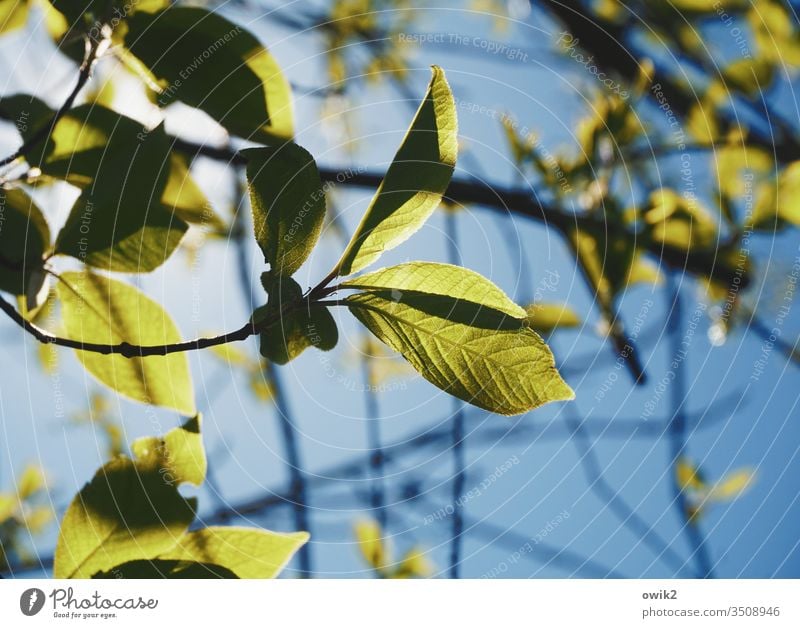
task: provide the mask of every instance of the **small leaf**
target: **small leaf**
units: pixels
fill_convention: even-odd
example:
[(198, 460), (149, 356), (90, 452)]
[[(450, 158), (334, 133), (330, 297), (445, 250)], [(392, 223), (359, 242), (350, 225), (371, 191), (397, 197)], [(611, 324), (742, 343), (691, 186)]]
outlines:
[(443, 296), (466, 301), (502, 312), (516, 318), (526, 318), (526, 311), (515, 303), (501, 290), (490, 281), (479, 274), (459, 266), (430, 262), (410, 262), (386, 268), (343, 282), (341, 286), (366, 290), (376, 289), (393, 291), (399, 299), (403, 291), (409, 291)]
[[(181, 340), (179, 332), (167, 313), (156, 303), (131, 286), (96, 274), (68, 272), (62, 275), (56, 289), (62, 305), (66, 336), (80, 342), (114, 344), (125, 342), (136, 345), (157, 345), (172, 344)], [(105, 355), (91, 352), (77, 351), (77, 356), (86, 369), (100, 381), (123, 395), (139, 402), (173, 409), (185, 415), (196, 414), (187, 356), (181, 353), (141, 358), (127, 358), (120, 355)]]
[(162, 560), (175, 560), (214, 564), (228, 570), (243, 579), (259, 579), (276, 577), (300, 547), (309, 540), (308, 532), (280, 533), (265, 530), (236, 527), (209, 527), (195, 532), (190, 532), (183, 536), (173, 548), (158, 557)]
[(281, 312), (286, 305), (293, 302), (299, 302), (302, 296), (302, 290), (296, 282), (289, 278), (275, 277), (275, 282), (269, 292), (270, 296), (265, 315), (271, 317), (278, 317), (276, 321), (263, 330), (260, 337), (260, 350), (262, 356), (276, 364), (285, 364), (299, 356), (304, 350), (312, 346), (324, 351), (333, 349), (338, 341), (338, 330), (334, 319), (326, 306), (303, 303), (291, 311)]
[(19, 189), (0, 189), (0, 289), (15, 295), (29, 295), (35, 297), (44, 283), (43, 258), (50, 247), (50, 232), (46, 221), (39, 208), (27, 194)]
[(387, 173), (337, 267), (339, 274), (346, 276), (363, 269), (378, 259), (383, 252), (399, 245), (420, 228), (437, 207), (448, 186), (455, 166), (457, 154), (457, 124), (455, 103), (443, 70), (434, 65), (432, 78), (425, 97)]
[(348, 296), (347, 301), (351, 311), (375, 336), (403, 355), (422, 376), (441, 389), (461, 399), (492, 412), (507, 415), (521, 414), (551, 401), (572, 399), (575, 395), (556, 370), (552, 354), (541, 338), (521, 321), (487, 308), (441, 296), (406, 292), (394, 301), (391, 291), (380, 293), (364, 293)]
[(250, 140), (270, 143), (291, 139), (293, 132), (291, 97), (289, 85), (274, 59), (252, 34), (215, 13), (197, 7), (177, 7), (154, 13), (138, 12), (127, 20), (128, 29), (124, 36), (124, 44), (149, 70), (162, 89), (159, 100), (162, 106), (178, 100), (203, 110), (233, 134)]
[(359, 549), (365, 561), (374, 569), (380, 571), (385, 568), (389, 560), (388, 552), (383, 539), (383, 534), (381, 528), (377, 522), (370, 520), (365, 520), (356, 523), (355, 528), (355, 534)]
[(298, 270), (309, 256), (319, 239), (326, 213), (325, 193), (315, 161), (310, 153), (296, 144), (288, 143), (276, 148), (257, 148), (243, 151), (247, 161), (247, 175), (253, 212), (253, 219), (256, 239), (273, 273), (289, 276)]
[(55, 553), (54, 574), (55, 578), (86, 578), (128, 561), (155, 558), (172, 548), (189, 526), (195, 515), (195, 500), (186, 500), (177, 489), (183, 483), (201, 484), (206, 474), (206, 461), (200, 433), (200, 417), (189, 420), (184, 426), (169, 431), (163, 438), (153, 437), (138, 440), (133, 445), (135, 460), (121, 456), (104, 465), (72, 501), (63, 519)]
[(558, 328), (573, 328), (578, 327), (581, 323), (581, 319), (574, 310), (565, 304), (545, 303), (531, 304), (525, 308), (527, 315), (527, 321), (531, 328), (541, 333), (548, 333)]
[(709, 492), (709, 499), (716, 502), (723, 502), (733, 500), (740, 496), (752, 485), (755, 480), (756, 474), (755, 470), (748, 468), (744, 468), (735, 471), (725, 476), (712, 487)]

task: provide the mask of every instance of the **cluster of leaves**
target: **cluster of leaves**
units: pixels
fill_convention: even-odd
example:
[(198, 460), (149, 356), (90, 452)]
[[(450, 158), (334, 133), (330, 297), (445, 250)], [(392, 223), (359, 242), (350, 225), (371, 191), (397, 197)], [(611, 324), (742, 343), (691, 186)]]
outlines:
[(690, 459), (682, 458), (676, 462), (675, 468), (676, 482), (686, 498), (686, 519), (693, 524), (697, 524), (709, 506), (734, 500), (741, 496), (755, 481), (755, 471), (750, 468), (742, 468), (730, 472), (712, 484), (707, 481), (703, 472)]
[(364, 560), (379, 578), (392, 579), (427, 578), (434, 574), (434, 567), (430, 562), (421, 548), (413, 546), (398, 559), (394, 559), (392, 550), (383, 530), (377, 522), (370, 520), (364, 520), (356, 523), (355, 528), (355, 535), (359, 550)]
[(0, 492), (0, 570), (6, 570), (11, 564), (29, 560), (30, 554), (27, 539), (42, 532), (52, 520), (52, 512), (48, 498), (49, 494), (45, 474), (39, 466), (30, 465), (24, 469), (18, 480), (14, 490), (7, 492)]
[(118, 455), (97, 471), (93, 479), (74, 498), (63, 518), (55, 553), (54, 576), (58, 578), (270, 578), (277, 575), (293, 555), (308, 539), (308, 533), (302, 532), (283, 534), (265, 530), (231, 527), (207, 527), (189, 530), (197, 512), (197, 499), (184, 497), (178, 490), (184, 482), (198, 486), (206, 479), (206, 460), (200, 430), (201, 422), (199, 416), (161, 437), (148, 437), (135, 441), (131, 448), (135, 458)]

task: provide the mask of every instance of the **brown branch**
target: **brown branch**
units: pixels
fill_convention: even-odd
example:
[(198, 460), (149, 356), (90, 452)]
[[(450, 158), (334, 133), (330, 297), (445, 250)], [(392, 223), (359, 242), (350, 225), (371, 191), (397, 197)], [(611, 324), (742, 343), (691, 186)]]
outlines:
[(107, 39), (91, 40), (87, 35), (85, 56), (80, 68), (78, 79), (74, 87), (63, 103), (55, 113), (49, 123), (41, 126), (12, 154), (0, 160), (0, 167), (8, 165), (25, 155), (28, 151), (42, 140), (50, 135), (58, 121), (71, 109), (76, 98), (91, 76), (93, 67), (99, 56), (101, 46)]
[(183, 342), (160, 345), (136, 345), (126, 342), (114, 344), (89, 343), (55, 336), (38, 327), (23, 317), (12, 304), (0, 297), (0, 308), (17, 324), (41, 343), (48, 344), (107, 355), (115, 354), (128, 358), (132, 358), (171, 354), (197, 350), (244, 340), (252, 335), (259, 333), (259, 327), (251, 320), (237, 330), (213, 337), (197, 339)]

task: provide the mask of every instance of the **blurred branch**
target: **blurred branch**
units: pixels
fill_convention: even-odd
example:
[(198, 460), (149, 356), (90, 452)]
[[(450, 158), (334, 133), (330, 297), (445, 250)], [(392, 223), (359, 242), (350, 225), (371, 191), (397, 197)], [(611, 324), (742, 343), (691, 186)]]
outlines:
[(685, 407), (688, 397), (685, 372), (686, 353), (682, 348), (684, 336), (680, 279), (676, 273), (669, 273), (669, 288), (673, 298), (667, 322), (667, 331), (671, 342), (672, 365), (674, 376), (671, 386), (671, 395), (672, 417), (669, 423), (670, 455), (670, 469), (674, 499), (683, 528), (693, 548), (692, 555), (697, 563), (699, 573), (701, 578), (713, 578), (713, 570), (702, 533), (696, 521), (690, 520), (690, 508), (685, 491), (679, 480), (678, 467), (685, 454), (686, 445), (687, 425)]

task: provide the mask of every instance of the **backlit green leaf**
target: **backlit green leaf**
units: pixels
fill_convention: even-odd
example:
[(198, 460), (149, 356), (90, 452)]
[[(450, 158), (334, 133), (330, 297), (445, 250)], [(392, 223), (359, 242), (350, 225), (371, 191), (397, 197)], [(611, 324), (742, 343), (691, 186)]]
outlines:
[(574, 394), (556, 371), (552, 354), (542, 339), (521, 321), (499, 312), (464, 301), (441, 296), (407, 292), (398, 295), (387, 291), (352, 295), (347, 300), (351, 312), (377, 337), (404, 356), (420, 374), (441, 389), (479, 407), (504, 415), (520, 414), (552, 401), (573, 399)]
[(201, 109), (235, 135), (256, 141), (267, 142), (286, 141), (293, 136), (292, 105), (289, 85), (271, 55), (252, 34), (215, 13), (196, 7), (173, 7), (157, 13), (137, 12), (127, 22), (128, 29), (124, 36), (124, 44), (148, 69), (161, 87), (159, 102), (163, 107), (176, 100)]
[(514, 302), (501, 290), (490, 281), (477, 273), (461, 267), (447, 264), (420, 261), (407, 263), (378, 270), (342, 283), (346, 287), (365, 289), (391, 290), (393, 295), (399, 297), (402, 292), (409, 291), (444, 296), (457, 300), (463, 300), (499, 311), (516, 318), (526, 318), (526, 311)]
[(457, 154), (457, 120), (454, 100), (442, 69), (434, 65), (432, 79), (425, 97), (386, 175), (338, 265), (339, 274), (346, 276), (357, 272), (377, 260), (384, 251), (396, 247), (420, 228), (436, 208), (448, 186), (455, 166)]
[(116, 565), (134, 560), (155, 558), (172, 548), (182, 536), (194, 518), (196, 505), (194, 499), (186, 500), (178, 491), (179, 485), (185, 482), (201, 484), (205, 477), (206, 461), (200, 433), (200, 417), (189, 420), (183, 427), (171, 430), (163, 438), (151, 437), (138, 440), (133, 444), (134, 460), (121, 455), (103, 466), (73, 500), (63, 519), (55, 553), (54, 574), (55, 578), (87, 578), (100, 571), (108, 571)]
[[(170, 317), (160, 306), (133, 287), (97, 274), (69, 272), (63, 274), (57, 285), (57, 291), (61, 304), (66, 336), (80, 342), (115, 344), (123, 342), (140, 345), (160, 345), (179, 342), (181, 337)], [(123, 395), (140, 402), (173, 409), (185, 415), (192, 415), (196, 413), (187, 356), (181, 353), (141, 358), (128, 358), (118, 355), (105, 355), (77, 350), (78, 358), (87, 370), (99, 380)]]
[(209, 527), (204, 529), (188, 533), (180, 539), (176, 546), (160, 556), (159, 559), (189, 561), (218, 565), (232, 572), (238, 577), (244, 579), (274, 578), (281, 571), (298, 549), (309, 540), (308, 532), (280, 533), (264, 530), (236, 527)]
[(319, 239), (326, 213), (325, 193), (315, 161), (310, 153), (296, 144), (288, 143), (276, 148), (259, 148), (242, 151), (248, 160), (247, 172), (253, 215), (255, 237), (274, 273), (289, 276), (298, 270), (308, 257)]

